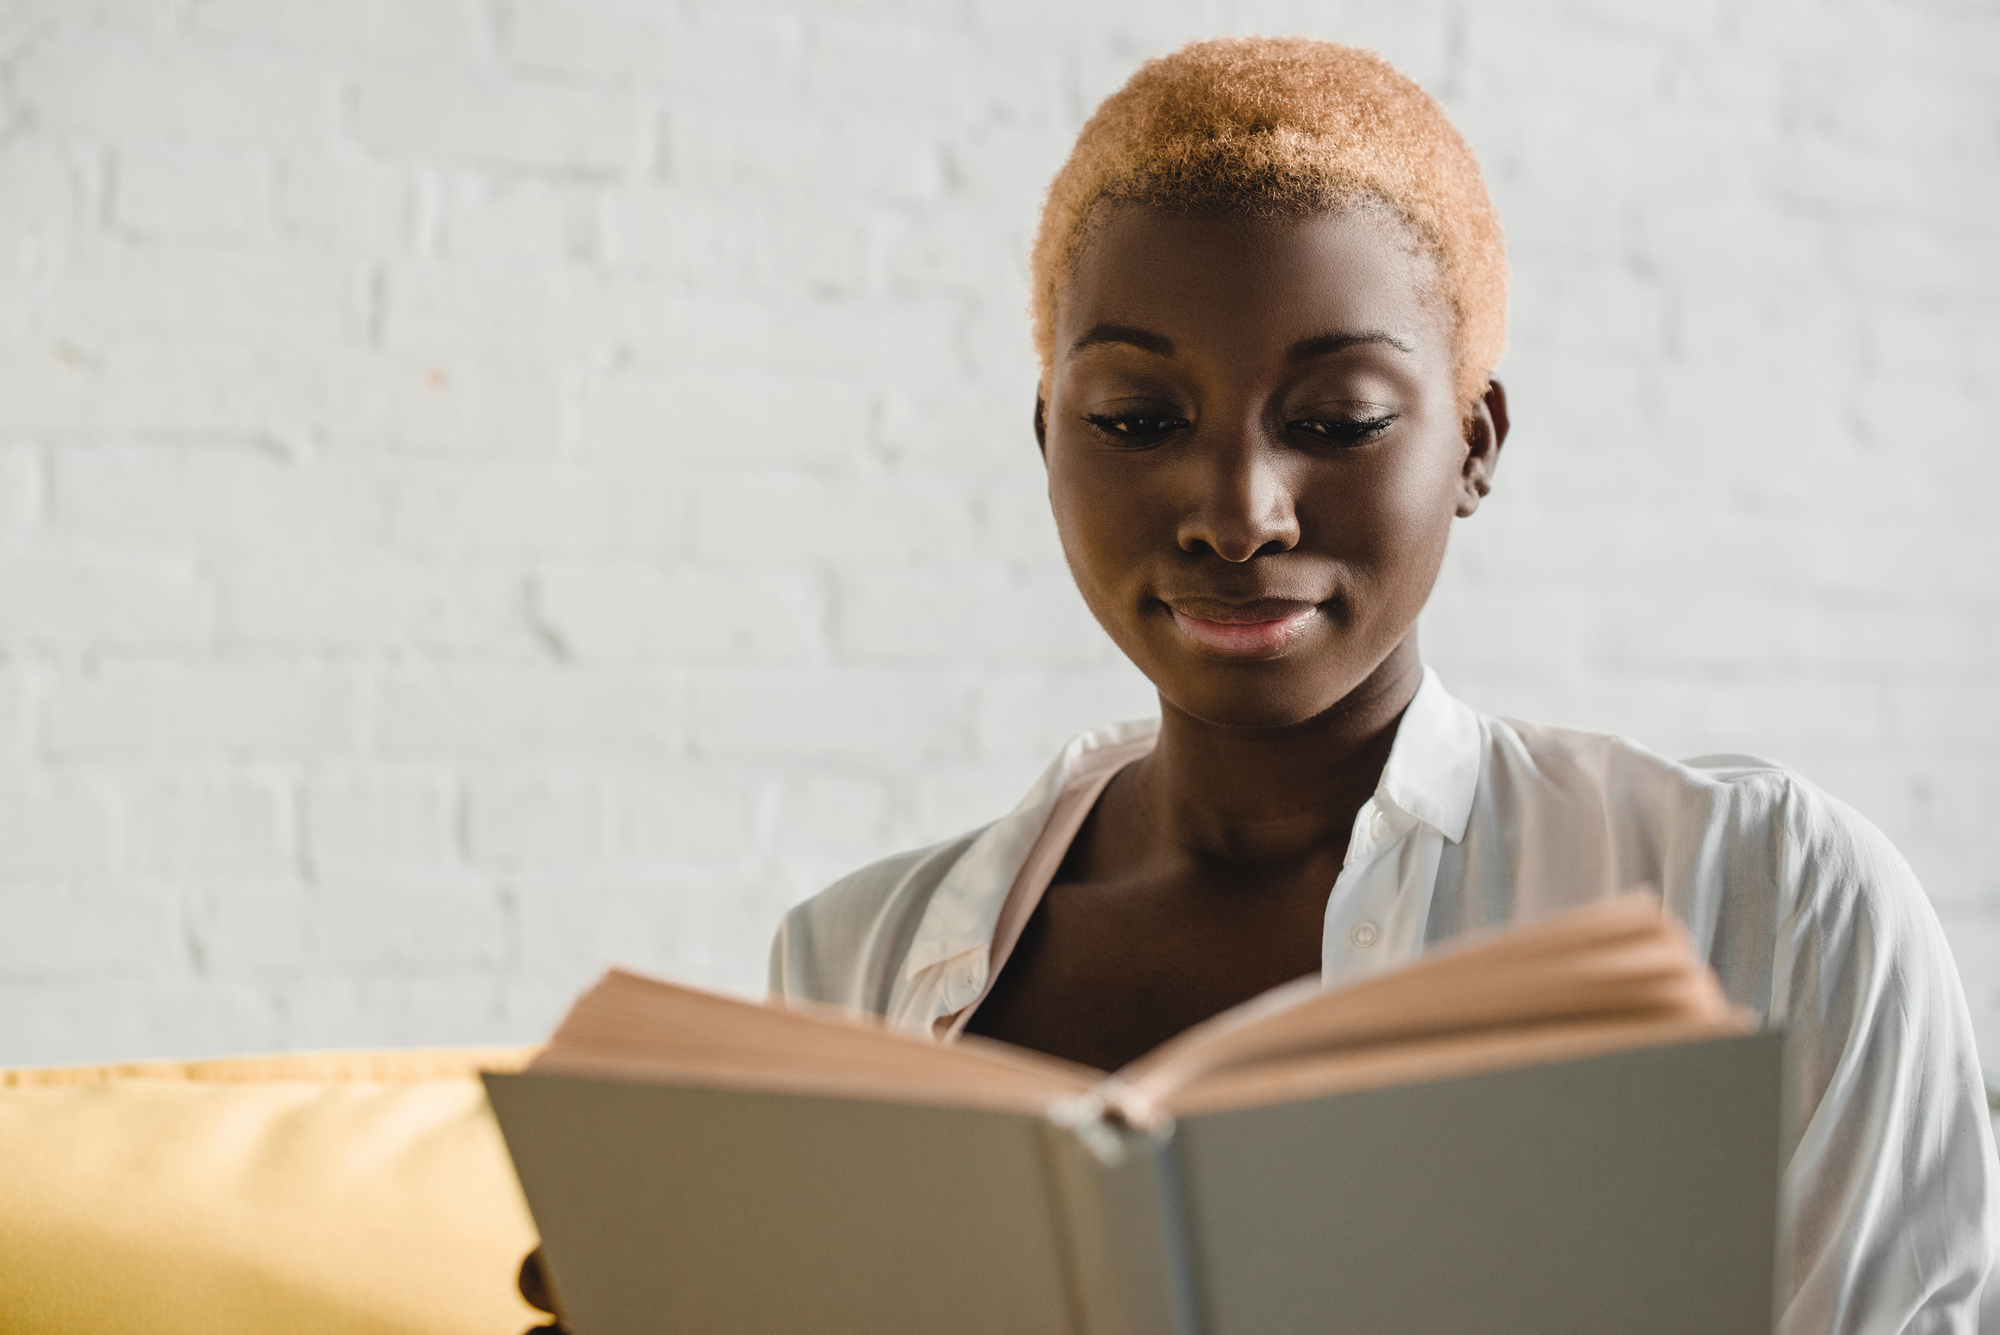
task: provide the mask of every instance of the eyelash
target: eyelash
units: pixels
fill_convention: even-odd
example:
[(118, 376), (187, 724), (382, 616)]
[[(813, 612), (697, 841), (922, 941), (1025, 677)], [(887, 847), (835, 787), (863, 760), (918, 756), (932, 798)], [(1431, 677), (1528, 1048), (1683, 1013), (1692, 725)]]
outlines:
[[(1119, 415), (1086, 415), (1084, 420), (1109, 440), (1126, 445), (1150, 445), (1187, 426), (1185, 419), (1141, 414)], [(1395, 413), (1369, 419), (1303, 419), (1287, 423), (1288, 429), (1304, 431), (1324, 443), (1346, 445), (1362, 443), (1385, 431), (1396, 419)], [(1152, 424), (1151, 430), (1141, 424)]]
[[(1125, 445), (1149, 445), (1188, 425), (1185, 420), (1175, 417), (1140, 414), (1086, 415), (1084, 420), (1104, 436), (1117, 443)], [(1156, 424), (1152, 430), (1142, 429), (1139, 424)]]
[(1288, 428), (1305, 431), (1329, 443), (1356, 444), (1371, 439), (1385, 430), (1397, 419), (1394, 413), (1374, 418), (1337, 419), (1307, 419), (1288, 423)]

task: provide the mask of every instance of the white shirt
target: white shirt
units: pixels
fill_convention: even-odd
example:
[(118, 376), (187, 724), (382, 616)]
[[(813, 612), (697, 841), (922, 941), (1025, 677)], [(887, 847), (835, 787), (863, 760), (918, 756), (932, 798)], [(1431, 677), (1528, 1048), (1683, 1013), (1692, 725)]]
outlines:
[[(1788, 1073), (1797, 1106), (1787, 1132), (1782, 1208), (1780, 1335), (1973, 1334), (1983, 1282), (2000, 1248), (1993, 1140), (1968, 1010), (1940, 928), (1908, 864), (1866, 819), (1775, 764), (1737, 755), (1672, 762), (1624, 739), (1483, 717), (1446, 693), (1429, 669), (1401, 722), (1376, 792), (1357, 816), (1343, 868), (1329, 893), (1322, 947), (1323, 978), (1336, 982), (1477, 929), (1528, 919), (1646, 883), (1658, 888), (1715, 970), (1732, 1001), (1789, 1030)], [(848, 877), (789, 913), (772, 948), (772, 992), (872, 1011), (922, 1034), (955, 1034), (1001, 964), (1096, 796), (1116, 769), (1150, 750), (1159, 725), (1147, 720), (1087, 733), (1071, 741), (1008, 817), (953, 841), (883, 860)]]

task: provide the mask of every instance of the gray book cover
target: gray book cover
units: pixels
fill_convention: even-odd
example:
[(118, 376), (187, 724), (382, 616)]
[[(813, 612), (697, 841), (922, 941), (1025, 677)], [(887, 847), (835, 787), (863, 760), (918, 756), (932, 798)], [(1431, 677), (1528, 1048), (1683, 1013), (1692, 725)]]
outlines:
[(957, 1335), (1289, 1335), (1308, 1332), (1586, 1335), (1767, 1334), (1773, 1321), (1782, 1037), (1760, 1033), (1196, 1116), (1144, 1132), (1068, 1110), (1050, 1116), (542, 1074), (488, 1075), (486, 1084), (577, 1335), (684, 1332), (706, 1335)]

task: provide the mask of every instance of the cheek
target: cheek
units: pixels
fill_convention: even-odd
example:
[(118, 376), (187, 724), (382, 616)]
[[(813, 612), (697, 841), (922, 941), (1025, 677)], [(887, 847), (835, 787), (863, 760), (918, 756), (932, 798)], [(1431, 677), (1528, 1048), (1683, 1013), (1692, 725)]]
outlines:
[(1105, 621), (1107, 599), (1101, 586), (1106, 571), (1115, 563), (1103, 549), (1102, 517), (1061, 452), (1052, 447), (1049, 452), (1049, 501), (1061, 549), (1073, 580), (1088, 607), (1101, 623)]
[(1132, 556), (1139, 541), (1133, 494), (1070, 453), (1052, 444), (1049, 456), (1049, 499), (1062, 547), (1078, 583), (1086, 592), (1115, 583), (1120, 572), (1133, 568)]
[(1396, 479), (1386, 496), (1387, 520), (1404, 539), (1413, 559), (1420, 560), (1450, 528), (1456, 509), (1456, 491), (1453, 472), (1435, 463), (1412, 467)]
[(1047, 451), (1047, 489), (1050, 508), (1064, 552), (1074, 564), (1079, 554), (1078, 548), (1083, 539), (1081, 519), (1084, 508), (1079, 502), (1077, 481), (1064, 451), (1051, 441)]
[(1148, 644), (1144, 572), (1157, 566), (1156, 542), (1150, 541), (1146, 501), (1135, 493), (1129, 477), (1106, 477), (1106, 471), (1065, 457), (1053, 444), (1049, 454), (1049, 498), (1062, 550), (1074, 583), (1087, 608), (1109, 638), (1150, 676), (1155, 666)]
[(1380, 593), (1388, 594), (1418, 583), (1424, 586), (1416, 596), (1427, 596), (1429, 582), (1435, 575), (1457, 506), (1456, 476), (1451, 459), (1432, 449), (1406, 451), (1386, 458), (1372, 477), (1335, 479), (1323, 492), (1313, 510), (1330, 552), (1370, 573)]
[(1460, 453), (1454, 441), (1412, 460), (1387, 491), (1385, 502), (1397, 539), (1400, 574), (1413, 587), (1408, 591), (1419, 603), (1427, 597), (1441, 563), (1457, 507), (1457, 463)]

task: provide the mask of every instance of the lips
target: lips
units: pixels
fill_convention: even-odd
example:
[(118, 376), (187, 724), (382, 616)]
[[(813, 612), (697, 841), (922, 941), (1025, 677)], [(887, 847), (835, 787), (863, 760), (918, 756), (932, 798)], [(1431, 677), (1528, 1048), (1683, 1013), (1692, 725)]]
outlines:
[(1316, 604), (1294, 600), (1262, 599), (1238, 602), (1196, 597), (1168, 601), (1176, 626), (1194, 644), (1210, 653), (1236, 658), (1264, 658), (1279, 655), (1310, 627), (1320, 612)]

